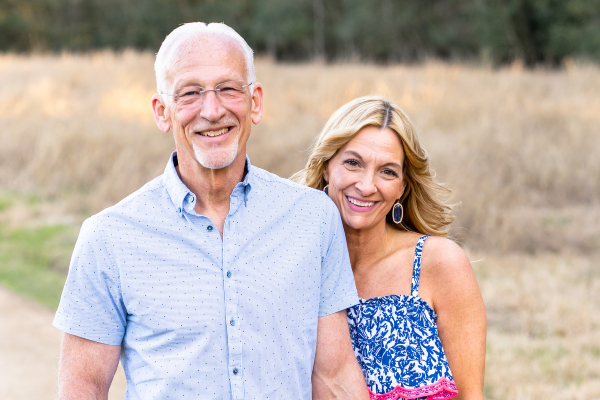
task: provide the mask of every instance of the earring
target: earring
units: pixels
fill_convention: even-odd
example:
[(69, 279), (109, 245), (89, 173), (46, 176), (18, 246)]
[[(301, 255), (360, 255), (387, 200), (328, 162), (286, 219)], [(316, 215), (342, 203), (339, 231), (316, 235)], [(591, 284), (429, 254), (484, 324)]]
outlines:
[(392, 212), (393, 220), (396, 224), (400, 224), (402, 222), (403, 216), (403, 208), (399, 198), (395, 204), (394, 204)]
[(323, 189), (323, 191), (326, 192), (324, 193), (328, 195), (328, 185), (326, 185)]

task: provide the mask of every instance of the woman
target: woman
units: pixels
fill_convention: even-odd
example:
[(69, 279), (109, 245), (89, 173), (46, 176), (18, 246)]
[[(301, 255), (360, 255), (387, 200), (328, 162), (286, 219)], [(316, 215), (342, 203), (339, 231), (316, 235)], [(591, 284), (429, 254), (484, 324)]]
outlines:
[(484, 306), (478, 286), (468, 259), (459, 246), (444, 237), (452, 220), (451, 207), (446, 200), (452, 192), (434, 181), (434, 174), (424, 151), (420, 146), (412, 124), (401, 108), (381, 97), (368, 96), (356, 99), (338, 109), (326, 124), (318, 139), (305, 167), (291, 178), (298, 182), (325, 191), (338, 207), (344, 226), (353, 271), (361, 303), (347, 310), (350, 333), (356, 356), (362, 368), (373, 399), (444, 399), (456, 396), (461, 399), (482, 399), (485, 352), (486, 319)]

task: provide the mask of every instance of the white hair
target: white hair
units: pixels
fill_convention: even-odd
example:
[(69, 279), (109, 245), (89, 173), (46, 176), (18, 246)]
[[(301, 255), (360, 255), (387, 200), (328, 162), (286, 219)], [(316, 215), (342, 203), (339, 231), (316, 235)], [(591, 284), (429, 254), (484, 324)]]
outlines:
[(223, 23), (212, 23), (208, 24), (201, 22), (194, 22), (192, 23), (186, 23), (173, 30), (164, 40), (157, 54), (154, 66), (158, 92), (162, 94), (167, 90), (167, 72), (174, 62), (172, 58), (175, 51), (182, 44), (193, 37), (197, 37), (204, 35), (225, 36), (234, 40), (242, 49), (245, 57), (248, 83), (254, 83), (256, 80), (253, 51), (244, 39), (233, 29)]

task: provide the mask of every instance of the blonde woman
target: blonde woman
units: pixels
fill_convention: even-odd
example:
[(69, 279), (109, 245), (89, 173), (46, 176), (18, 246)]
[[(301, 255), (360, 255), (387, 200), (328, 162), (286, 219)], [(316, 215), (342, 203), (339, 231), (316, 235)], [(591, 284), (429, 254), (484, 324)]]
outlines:
[(452, 220), (451, 206), (447, 201), (451, 191), (436, 183), (425, 152), (421, 147), (411, 121), (398, 106), (382, 97), (369, 96), (356, 99), (343, 106), (332, 115), (319, 136), (305, 168), (291, 178), (302, 184), (325, 191), (338, 207), (343, 222), (353, 271), (361, 303), (348, 310), (348, 321), (355, 354), (362, 368), (373, 399), (444, 399), (456, 396), (460, 399), (482, 399), (485, 352), (486, 319), (483, 301), (468, 258), (459, 246), (444, 237)]

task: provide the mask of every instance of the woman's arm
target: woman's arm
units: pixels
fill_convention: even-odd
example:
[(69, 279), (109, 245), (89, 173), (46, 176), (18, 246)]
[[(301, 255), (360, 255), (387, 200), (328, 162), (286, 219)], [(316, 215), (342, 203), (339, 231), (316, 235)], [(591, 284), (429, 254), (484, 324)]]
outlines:
[(482, 400), (484, 377), (486, 340), (486, 316), (484, 303), (470, 263), (464, 251), (455, 243), (447, 239), (432, 236), (426, 241), (423, 252), (422, 287), (426, 289), (438, 318), (437, 323), (439, 334), (458, 392), (457, 400)]

